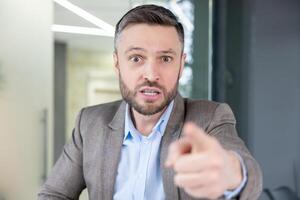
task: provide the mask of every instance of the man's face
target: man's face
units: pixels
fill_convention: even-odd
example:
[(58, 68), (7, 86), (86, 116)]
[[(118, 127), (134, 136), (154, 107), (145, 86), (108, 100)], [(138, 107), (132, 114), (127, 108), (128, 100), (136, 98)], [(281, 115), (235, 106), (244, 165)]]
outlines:
[(165, 26), (141, 24), (132, 25), (123, 30), (118, 39), (117, 44), (117, 51), (114, 55), (114, 60), (116, 72), (119, 78), (120, 87), (121, 93), (126, 102), (138, 112), (144, 115), (153, 115), (163, 110), (174, 98), (177, 93), (177, 85), (183, 69), (185, 56), (182, 52), (182, 46), (177, 32), (175, 28), (170, 26)]

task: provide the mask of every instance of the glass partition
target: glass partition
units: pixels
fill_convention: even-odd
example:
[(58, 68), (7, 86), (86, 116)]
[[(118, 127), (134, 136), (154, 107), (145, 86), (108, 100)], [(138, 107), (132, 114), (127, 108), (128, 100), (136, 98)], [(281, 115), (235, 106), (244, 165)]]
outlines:
[[(112, 0), (108, 3), (103, 1), (84, 0), (76, 0), (65, 3), (65, 1), (55, 0), (54, 13), (54, 22), (52, 29), (57, 43), (64, 43), (66, 46), (65, 68), (66, 73), (65, 78), (66, 85), (65, 92), (65, 107), (66, 125), (60, 127), (66, 134), (66, 138), (69, 138), (73, 127), (76, 114), (80, 108), (89, 105), (93, 105), (107, 102), (122, 98), (120, 97), (118, 81), (113, 70), (113, 61), (112, 57), (113, 49), (113, 28), (122, 15), (129, 9), (142, 4), (155, 4), (163, 6), (172, 10), (182, 23), (185, 31), (185, 44), (184, 49), (187, 57), (184, 71), (179, 83), (179, 91), (185, 97), (211, 99), (211, 56), (212, 0), (207, 0), (195, 1), (191, 0), (171, 1), (164, 0), (158, 1), (147, 0), (141, 1), (130, 1)], [(57, 143), (61, 144), (61, 137), (57, 136)], [(60, 131), (54, 134), (60, 134)]]

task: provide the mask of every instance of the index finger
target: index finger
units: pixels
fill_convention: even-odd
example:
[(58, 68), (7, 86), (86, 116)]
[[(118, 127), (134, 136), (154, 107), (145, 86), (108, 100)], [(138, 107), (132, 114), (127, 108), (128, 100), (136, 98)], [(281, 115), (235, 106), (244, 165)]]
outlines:
[(165, 164), (166, 167), (172, 167), (174, 164), (178, 159), (181, 155), (188, 153), (191, 151), (191, 145), (190, 140), (189, 142), (187, 138), (182, 138), (174, 142), (170, 145), (168, 151), (168, 155)]
[(192, 145), (192, 152), (199, 152), (210, 148), (214, 140), (200, 127), (199, 128), (196, 124), (189, 122), (185, 124), (183, 128), (183, 132), (184, 136), (188, 138), (191, 141)]

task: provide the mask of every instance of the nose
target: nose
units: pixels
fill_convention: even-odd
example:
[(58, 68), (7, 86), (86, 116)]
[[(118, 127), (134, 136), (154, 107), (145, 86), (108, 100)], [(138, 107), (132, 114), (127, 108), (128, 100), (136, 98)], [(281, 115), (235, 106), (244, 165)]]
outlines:
[(158, 65), (154, 62), (150, 62), (146, 65), (145, 65), (143, 77), (144, 79), (151, 82), (158, 81), (160, 79)]

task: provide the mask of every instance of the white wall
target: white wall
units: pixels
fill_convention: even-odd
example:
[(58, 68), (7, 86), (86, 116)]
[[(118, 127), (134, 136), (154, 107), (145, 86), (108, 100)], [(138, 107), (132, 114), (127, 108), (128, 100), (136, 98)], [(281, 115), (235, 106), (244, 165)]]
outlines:
[[(0, 193), (8, 200), (29, 200), (36, 199), (36, 193), (41, 183), (41, 178), (43, 170), (43, 125), (41, 121), (43, 109), (48, 109), (48, 131), (51, 145), (53, 94), (52, 90), (53, 80), (53, 68), (52, 64), (53, 44), (52, 34), (50, 31), (53, 13), (51, 0), (0, 0), (0, 74), (4, 77), (4, 81), (0, 85), (0, 176)], [(49, 160), (52, 155), (49, 152)]]

